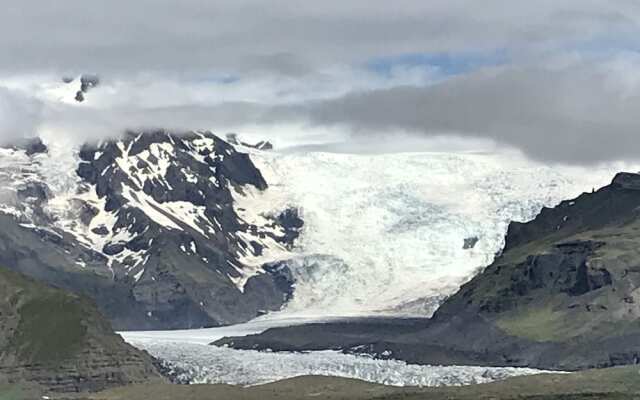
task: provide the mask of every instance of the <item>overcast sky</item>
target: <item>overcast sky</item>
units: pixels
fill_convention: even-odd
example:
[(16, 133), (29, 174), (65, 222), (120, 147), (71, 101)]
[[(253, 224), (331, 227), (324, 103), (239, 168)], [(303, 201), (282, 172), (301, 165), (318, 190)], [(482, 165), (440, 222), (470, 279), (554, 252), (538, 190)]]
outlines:
[[(80, 137), (102, 137), (131, 127), (162, 126), (178, 129), (204, 128), (222, 132), (233, 129), (287, 144), (320, 144), (334, 141), (351, 143), (350, 149), (357, 151), (361, 142), (396, 138), (413, 148), (416, 138), (449, 138), (458, 144), (460, 139), (518, 149), (533, 158), (558, 162), (587, 163), (640, 157), (637, 135), (640, 94), (640, 50), (636, 44), (640, 31), (640, 2), (628, 0), (540, 0), (535, 2), (478, 0), (382, 1), (362, 0), (309, 2), (295, 1), (128, 0), (4, 1), (0, 18), (0, 138), (12, 138), (49, 130)], [(82, 73), (97, 73), (104, 84), (88, 94), (86, 104), (61, 105), (50, 95), (62, 76), (76, 76)]]

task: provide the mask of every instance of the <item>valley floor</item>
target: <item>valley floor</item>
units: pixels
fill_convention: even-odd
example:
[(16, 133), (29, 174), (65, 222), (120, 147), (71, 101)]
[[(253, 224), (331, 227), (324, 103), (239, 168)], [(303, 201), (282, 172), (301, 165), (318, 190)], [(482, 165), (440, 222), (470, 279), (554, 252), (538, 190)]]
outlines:
[[(423, 323), (423, 319), (395, 319), (380, 317), (344, 318), (327, 318), (321, 321), (295, 318), (257, 320), (244, 324), (226, 327), (175, 331), (121, 332), (125, 339), (131, 344), (164, 361), (171, 372), (179, 381), (200, 384), (258, 385), (295, 377), (313, 375), (358, 379), (369, 382), (400, 387), (405, 386), (417, 386), (424, 387), (477, 384), (500, 380), (515, 376), (536, 374), (543, 371), (526, 368), (502, 368), (467, 366), (412, 365), (402, 361), (394, 360), (374, 359), (368, 356), (345, 354), (335, 351), (277, 352), (234, 349), (209, 345), (223, 337), (244, 336), (260, 333), (270, 328), (295, 326), (311, 322), (323, 322), (329, 326), (333, 323), (354, 323), (362, 320), (384, 325), (386, 321), (394, 326), (398, 324), (410, 325)], [(308, 340), (314, 341), (312, 334)]]
[[(384, 400), (399, 399), (409, 400), (428, 399), (438, 400), (443, 399), (455, 400), (488, 399), (504, 400), (509, 399), (529, 400), (558, 399), (640, 399), (640, 368), (634, 366), (599, 370), (593, 370), (570, 374), (545, 374), (513, 378), (500, 382), (459, 387), (427, 388), (418, 388), (412, 387), (400, 388), (374, 384), (348, 379), (309, 376), (290, 379), (271, 384), (247, 387), (224, 385), (139, 385), (119, 388), (74, 399), (93, 400), (171, 400), (175, 399), (188, 400), (208, 400), (213, 399), (236, 400), (279, 400), (312, 399), (355, 400), (376, 399)], [(21, 397), (18, 388), (0, 388), (0, 399), (30, 399), (39, 397)], [(31, 391), (29, 395), (35, 395), (36, 391)]]

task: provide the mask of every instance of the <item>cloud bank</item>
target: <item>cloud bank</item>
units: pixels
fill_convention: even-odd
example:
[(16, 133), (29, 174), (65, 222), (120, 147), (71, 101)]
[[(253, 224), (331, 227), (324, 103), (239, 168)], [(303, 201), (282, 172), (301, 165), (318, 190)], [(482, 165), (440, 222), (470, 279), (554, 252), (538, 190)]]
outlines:
[(640, 15), (640, 5), (634, 0), (542, 0), (534, 2), (508, 2), (496, 0), (398, 0), (392, 4), (381, 0), (364, 0), (309, 2), (290, 0), (263, 1), (257, 0), (134, 0), (67, 0), (63, 1), (23, 0), (19, 2), (5, 1), (0, 18), (0, 69), (22, 72), (55, 68), (64, 73), (94, 71), (105, 75), (136, 74), (142, 71), (164, 71), (178, 74), (219, 72), (240, 75), (265, 73), (297, 76), (320, 70), (329, 65), (349, 65), (365, 62), (371, 58), (418, 53), (456, 52), (507, 49), (511, 52), (542, 51), (600, 38), (616, 39), (637, 32)]
[(339, 98), (285, 110), (284, 115), (306, 115), (313, 124), (347, 127), (354, 135), (363, 136), (396, 132), (407, 132), (428, 136), (451, 134), (468, 137), (489, 139), (518, 148), (534, 158), (553, 161), (587, 163), (616, 159), (637, 157), (640, 138), (640, 87), (638, 83), (640, 64), (634, 62), (626, 68), (614, 65), (573, 64), (556, 68), (547, 68), (535, 66), (502, 68), (453, 79), (428, 87), (401, 87), (348, 94)]
[(12, 91), (6, 88), (0, 87), (0, 144), (5, 144), (17, 139), (36, 136), (40, 125), (42, 121), (43, 106), (42, 102), (18, 92)]
[[(147, 0), (125, 1), (69, 0), (62, 2), (26, 0), (4, 4), (0, 19), (0, 85), (12, 88), (0, 90), (0, 142), (45, 131), (84, 141), (119, 135), (123, 130), (161, 127), (176, 130), (209, 129), (223, 133), (229, 130), (267, 132), (271, 141), (308, 145), (347, 141), (349, 151), (369, 151), (363, 143), (384, 138), (406, 144), (392, 147), (396, 151), (415, 148), (416, 140), (465, 140), (518, 149), (533, 158), (547, 161), (583, 164), (640, 157), (636, 146), (640, 95), (640, 56), (634, 40), (640, 32), (640, 3), (630, 0), (542, 0), (534, 3), (466, 0), (401, 0), (391, 5), (387, 1), (363, 0), (304, 3), (292, 0), (262, 1)], [(90, 92), (84, 105), (60, 103), (48, 83), (84, 72), (101, 74), (103, 85)]]

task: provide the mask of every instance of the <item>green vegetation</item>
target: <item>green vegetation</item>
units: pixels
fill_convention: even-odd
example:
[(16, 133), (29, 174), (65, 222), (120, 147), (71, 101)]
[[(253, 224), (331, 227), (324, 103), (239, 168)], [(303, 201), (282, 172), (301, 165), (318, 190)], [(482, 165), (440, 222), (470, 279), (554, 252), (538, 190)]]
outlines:
[(83, 346), (87, 330), (85, 319), (93, 313), (85, 299), (38, 283), (33, 280), (4, 268), (0, 268), (0, 298), (5, 300), (0, 306), (7, 325), (13, 325), (15, 330), (6, 332), (5, 348), (0, 348), (0, 355), (15, 357), (23, 362), (56, 365), (72, 356)]
[[(34, 393), (73, 393), (99, 390), (110, 387), (142, 382), (164, 382), (149, 355), (126, 344), (119, 335), (114, 334), (108, 321), (102, 316), (89, 299), (45, 285), (22, 275), (0, 267), (0, 399), (21, 399), (22, 393), (27, 393), (24, 399), (39, 399)], [(17, 382), (24, 390), (9, 386), (3, 387), (1, 383)]]
[(28, 301), (19, 309), (20, 320), (16, 334), (12, 340), (12, 344), (17, 350), (20, 358), (31, 362), (56, 364), (72, 356), (83, 344), (87, 328), (83, 324), (83, 317), (86, 313), (79, 299), (60, 292), (56, 292), (43, 297), (36, 298)]
[(551, 307), (543, 307), (529, 310), (521, 310), (511, 315), (500, 318), (496, 322), (497, 326), (506, 332), (511, 335), (525, 338), (536, 341), (562, 341), (574, 335), (572, 327), (567, 325), (566, 313), (562, 312), (556, 311)]

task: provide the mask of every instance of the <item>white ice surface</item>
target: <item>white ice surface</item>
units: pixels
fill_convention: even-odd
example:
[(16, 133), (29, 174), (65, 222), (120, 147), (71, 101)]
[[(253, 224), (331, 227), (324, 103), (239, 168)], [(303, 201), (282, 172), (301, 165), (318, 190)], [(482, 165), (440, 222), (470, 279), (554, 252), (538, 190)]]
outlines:
[[(242, 324), (221, 327), (183, 330), (147, 331), (138, 331), (118, 332), (128, 341), (134, 343), (154, 342), (177, 343), (177, 342), (184, 343), (206, 345), (221, 338), (231, 336), (242, 336), (260, 333), (270, 328), (290, 326), (303, 324), (309, 322), (309, 319), (301, 318), (281, 318), (276, 321), (262, 319), (258, 319)], [(333, 318), (325, 318), (323, 319), (314, 319), (314, 321), (329, 321)]]
[(262, 384), (292, 377), (306, 375), (332, 376), (359, 379), (372, 382), (398, 386), (427, 386), (460, 385), (491, 382), (513, 376), (541, 373), (545, 371), (522, 368), (494, 368), (455, 366), (447, 367), (410, 365), (400, 361), (388, 360), (375, 360), (368, 357), (347, 355), (332, 351), (301, 353), (277, 353), (239, 350), (211, 346), (206, 344), (225, 336), (234, 336), (258, 333), (270, 327), (291, 325), (306, 322), (302, 319), (282, 319), (278, 321), (256, 321), (229, 327), (176, 331), (136, 332), (125, 332), (121, 333), (128, 342), (163, 360), (168, 365), (181, 373), (180, 378), (193, 383), (219, 383), (243, 385)]
[[(594, 166), (588, 168), (544, 165), (526, 159), (516, 154), (443, 153), (404, 153), (364, 155), (311, 152), (287, 153), (251, 151), (251, 157), (269, 184), (269, 190), (251, 196), (244, 205), (240, 198), (239, 205), (255, 213), (280, 210), (288, 206), (299, 206), (305, 225), (294, 252), (296, 259), (292, 269), (297, 280), (293, 299), (283, 311), (286, 315), (316, 316), (335, 315), (358, 315), (384, 312), (398, 312), (427, 315), (434, 310), (418, 306), (414, 311), (406, 305), (434, 304), (419, 299), (441, 297), (452, 293), (482, 267), (488, 265), (504, 244), (504, 237), (509, 221), (529, 221), (545, 206), (553, 206), (561, 201), (610, 183), (615, 173), (624, 170), (635, 171), (639, 169), (622, 164)], [(479, 237), (474, 249), (463, 250), (464, 238)]]

